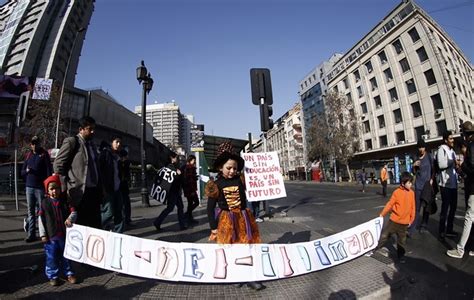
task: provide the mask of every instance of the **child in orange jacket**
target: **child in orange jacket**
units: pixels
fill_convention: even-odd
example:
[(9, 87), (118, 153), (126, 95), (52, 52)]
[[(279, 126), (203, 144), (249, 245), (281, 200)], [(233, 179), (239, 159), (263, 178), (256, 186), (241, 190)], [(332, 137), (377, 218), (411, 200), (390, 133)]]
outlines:
[(392, 234), (397, 234), (397, 253), (400, 263), (405, 263), (404, 259), (406, 239), (407, 234), (406, 233), (409, 226), (415, 220), (415, 196), (413, 191), (411, 188), (413, 179), (412, 175), (407, 172), (402, 172), (400, 187), (394, 191), (390, 199), (380, 214), (382, 218), (389, 212), (391, 212), (389, 221), (386, 227), (382, 231), (379, 242), (378, 248), (384, 245), (386, 241), (390, 238)]

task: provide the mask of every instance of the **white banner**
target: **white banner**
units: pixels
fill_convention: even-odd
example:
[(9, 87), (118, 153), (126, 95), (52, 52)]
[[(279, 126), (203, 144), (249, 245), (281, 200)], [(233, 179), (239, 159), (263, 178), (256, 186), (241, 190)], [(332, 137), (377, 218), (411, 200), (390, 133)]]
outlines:
[(244, 170), (246, 187), (246, 194), (248, 201), (252, 202), (255, 201), (268, 200), (286, 197), (286, 190), (284, 184), (283, 177), (280, 170), (279, 158), (278, 157), (277, 152), (266, 152), (264, 153), (246, 153), (242, 154), (245, 164)]
[(313, 241), (291, 244), (222, 244), (174, 243), (155, 240), (150, 240), (77, 225), (67, 229), (66, 243), (64, 256), (69, 259), (101, 268), (131, 275), (142, 277), (173, 281), (225, 283), (234, 282), (265, 281), (296, 276), (328, 268), (351, 260), (375, 248), (378, 242), (383, 224), (383, 218), (379, 217), (370, 221), (336, 234)]

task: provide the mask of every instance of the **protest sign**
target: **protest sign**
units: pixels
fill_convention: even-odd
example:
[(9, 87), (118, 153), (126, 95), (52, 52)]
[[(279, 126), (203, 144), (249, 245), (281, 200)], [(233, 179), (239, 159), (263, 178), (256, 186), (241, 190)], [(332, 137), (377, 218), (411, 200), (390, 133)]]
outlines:
[(284, 184), (283, 177), (280, 170), (279, 158), (276, 152), (266, 152), (264, 153), (244, 153), (242, 156), (245, 162), (244, 170), (246, 187), (246, 194), (248, 201), (256, 201), (267, 200), (286, 197), (286, 190)]
[(301, 275), (335, 266), (356, 258), (373, 249), (377, 246), (383, 224), (383, 218), (380, 217), (341, 232), (316, 240), (292, 244), (220, 244), (176, 243), (145, 239), (74, 224), (72, 228), (67, 228), (66, 243), (64, 253), (66, 258), (116, 272), (142, 277), (172, 281), (225, 283), (273, 280)]
[(173, 165), (169, 165), (161, 168), (158, 173), (155, 177), (154, 182), (151, 189), (150, 196), (154, 199), (163, 204), (165, 204), (166, 198), (171, 186), (177, 175), (176, 169)]

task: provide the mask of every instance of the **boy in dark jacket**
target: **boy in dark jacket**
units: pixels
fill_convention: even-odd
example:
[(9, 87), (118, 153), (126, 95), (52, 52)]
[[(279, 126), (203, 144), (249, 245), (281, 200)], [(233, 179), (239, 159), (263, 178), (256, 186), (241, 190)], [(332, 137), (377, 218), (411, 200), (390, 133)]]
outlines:
[(68, 210), (65, 200), (60, 198), (60, 181), (59, 176), (54, 175), (47, 178), (44, 182), (44, 186), (48, 196), (43, 199), (39, 213), (39, 230), (41, 239), (44, 244), (46, 259), (45, 273), (51, 285), (55, 286), (59, 285), (59, 270), (61, 266), (66, 277), (67, 275), (67, 281), (75, 285), (77, 281), (68, 259), (63, 256), (65, 246), (66, 226), (71, 227), (76, 220), (77, 215), (76, 211), (72, 208)]

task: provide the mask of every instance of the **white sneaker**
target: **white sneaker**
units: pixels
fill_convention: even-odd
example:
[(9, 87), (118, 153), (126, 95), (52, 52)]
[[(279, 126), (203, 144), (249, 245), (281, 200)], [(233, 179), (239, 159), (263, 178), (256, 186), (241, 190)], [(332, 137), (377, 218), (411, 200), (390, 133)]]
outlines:
[(261, 223), (265, 221), (263, 219), (258, 217), (258, 218), (255, 219), (256, 223)]
[(474, 251), (469, 251), (469, 256), (474, 256)]
[(365, 252), (364, 256), (369, 257), (371, 257), (373, 255), (373, 251), (370, 251), (366, 253)]
[(455, 258), (461, 258), (464, 256), (457, 250), (459, 249), (451, 249), (453, 250), (449, 250), (445, 253), (449, 256)]

